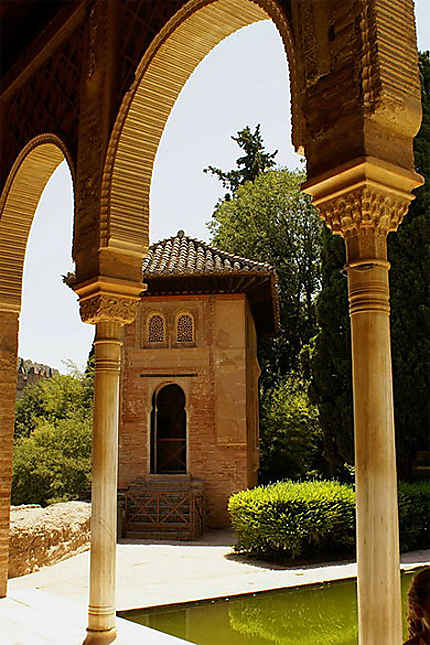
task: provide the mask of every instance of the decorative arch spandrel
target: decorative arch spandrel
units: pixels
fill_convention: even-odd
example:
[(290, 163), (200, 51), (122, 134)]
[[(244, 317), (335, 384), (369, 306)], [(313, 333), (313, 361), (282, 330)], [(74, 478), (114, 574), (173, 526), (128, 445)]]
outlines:
[(69, 160), (76, 159), (80, 105), (80, 90), (83, 49), (82, 44), (85, 38), (85, 25), (81, 22), (55, 47), (48, 43), (52, 50), (42, 63), (38, 64), (32, 60), (24, 68), (25, 73), (2, 91), (0, 101), (3, 126), (2, 136), (0, 182), (5, 181), (17, 157), (29, 141), (50, 132), (63, 141), (69, 152)]
[(308, 178), (312, 179), (360, 157), (371, 156), (409, 170), (414, 170), (412, 143), (421, 121), (421, 106), (413, 0), (292, 0), (292, 19), (295, 38), (297, 83), (299, 108), (304, 115), (302, 137), (308, 165)]

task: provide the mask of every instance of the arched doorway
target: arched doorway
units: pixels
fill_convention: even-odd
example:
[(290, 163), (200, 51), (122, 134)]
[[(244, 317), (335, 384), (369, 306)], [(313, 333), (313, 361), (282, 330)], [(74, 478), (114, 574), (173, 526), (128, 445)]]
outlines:
[(185, 474), (187, 470), (186, 449), (186, 424), (185, 395), (181, 387), (175, 384), (170, 384), (165, 386), (153, 395), (153, 407), (151, 415), (151, 474)]

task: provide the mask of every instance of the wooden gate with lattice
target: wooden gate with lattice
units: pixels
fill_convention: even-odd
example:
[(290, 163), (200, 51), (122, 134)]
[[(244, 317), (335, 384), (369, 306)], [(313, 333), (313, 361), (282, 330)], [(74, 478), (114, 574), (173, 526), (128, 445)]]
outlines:
[(125, 527), (124, 536), (130, 538), (155, 539), (192, 539), (201, 536), (205, 527), (205, 512), (204, 497), (202, 488), (188, 481), (179, 486), (169, 487), (168, 482), (158, 483), (149, 488), (147, 482), (143, 485), (136, 484), (124, 492), (124, 511)]

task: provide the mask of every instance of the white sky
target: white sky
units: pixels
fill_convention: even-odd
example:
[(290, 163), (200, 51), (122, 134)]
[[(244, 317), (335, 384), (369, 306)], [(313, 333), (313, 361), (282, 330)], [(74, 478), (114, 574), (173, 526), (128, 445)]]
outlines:
[[(242, 29), (220, 43), (200, 64), (181, 92), (166, 126), (157, 154), (151, 190), (151, 241), (171, 236), (181, 228), (189, 235), (207, 240), (206, 224), (217, 200), (224, 192), (218, 181), (201, 170), (209, 164), (228, 170), (233, 166), (238, 154), (238, 147), (229, 137), (245, 126), (260, 123), (264, 141), (268, 150), (278, 149), (277, 163), (294, 169), (301, 161), (294, 152), (290, 140), (291, 124), (288, 69), (280, 37), (271, 21), (264, 21)], [(66, 165), (62, 163), (53, 175), (44, 191), (34, 218), (24, 263), (23, 298), (20, 320), (19, 355), (65, 371), (64, 361), (70, 359), (82, 369), (85, 365), (94, 332), (93, 327), (80, 321), (76, 297), (61, 281), (61, 275), (73, 269), (71, 257), (73, 204), (71, 179)], [(430, 50), (430, 0), (416, 0), (416, 9), (419, 50)]]

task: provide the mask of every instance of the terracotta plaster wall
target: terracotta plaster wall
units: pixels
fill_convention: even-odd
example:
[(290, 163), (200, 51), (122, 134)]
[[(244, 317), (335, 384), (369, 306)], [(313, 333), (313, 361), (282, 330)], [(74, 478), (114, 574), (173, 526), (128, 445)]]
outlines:
[[(252, 448), (248, 449), (248, 438), (255, 429), (255, 408), (253, 424), (247, 425), (247, 411), (250, 407), (250, 388), (247, 377), (256, 360), (247, 360), (247, 342), (255, 354), (255, 338), (249, 343), (246, 330), (254, 329), (245, 295), (144, 297), (135, 322), (125, 328), (121, 385), (121, 407), (119, 461), (119, 488), (126, 488), (137, 479), (149, 475), (149, 435), (153, 393), (164, 385), (174, 382), (184, 389), (186, 400), (187, 426), (187, 471), (190, 476), (204, 481), (207, 504), (209, 527), (222, 527), (230, 524), (226, 508), (229, 496), (234, 492), (246, 488), (255, 482), (255, 433), (252, 442)], [(191, 312), (195, 321), (195, 345), (181, 348), (175, 343), (174, 322), (179, 312)], [(166, 319), (168, 334), (166, 343), (154, 348), (148, 346), (146, 335), (147, 317), (154, 312), (162, 313)], [(250, 468), (250, 453), (253, 461)]]
[(257, 334), (254, 321), (249, 304), (247, 302), (246, 311), (246, 403), (247, 425), (247, 452), (248, 474), (248, 488), (257, 485), (259, 461), (259, 393), (258, 384), (261, 371), (258, 361), (257, 354)]

